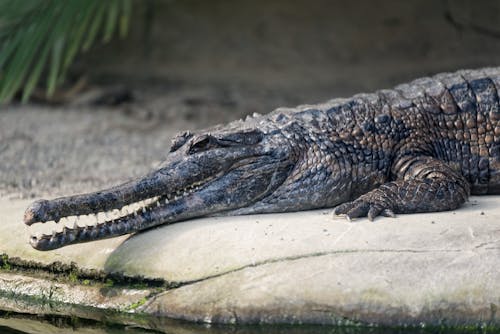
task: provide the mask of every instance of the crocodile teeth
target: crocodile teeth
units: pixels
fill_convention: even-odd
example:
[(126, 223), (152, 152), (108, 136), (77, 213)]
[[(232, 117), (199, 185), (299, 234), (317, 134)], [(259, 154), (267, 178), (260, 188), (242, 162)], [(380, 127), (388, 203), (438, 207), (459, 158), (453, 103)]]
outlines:
[[(153, 197), (129, 204), (122, 207), (111, 210), (83, 215), (74, 215), (59, 218), (49, 222), (52, 224), (63, 223), (44, 231), (51, 233), (45, 234), (33, 235), (33, 241), (44, 239), (51, 240), (54, 242), (61, 238), (65, 240), (74, 240), (81, 234), (90, 237), (102, 230), (111, 231), (119, 230), (124, 228), (123, 222), (127, 220), (127, 216), (133, 217), (137, 218), (141, 213), (154, 212), (155, 209), (161, 210), (161, 206), (170, 204), (174, 201), (179, 200), (199, 190), (209, 179), (197, 182), (171, 193)], [(153, 215), (152, 219), (158, 219), (160, 215)], [(47, 229), (52, 225), (46, 225)]]

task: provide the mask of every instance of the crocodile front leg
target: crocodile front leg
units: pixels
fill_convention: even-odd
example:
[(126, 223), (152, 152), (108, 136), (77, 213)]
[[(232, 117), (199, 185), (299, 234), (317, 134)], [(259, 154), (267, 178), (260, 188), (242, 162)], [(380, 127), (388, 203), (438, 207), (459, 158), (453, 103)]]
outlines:
[(442, 211), (455, 209), (466, 201), (470, 193), (470, 186), (463, 176), (455, 171), (443, 162), (429, 156), (420, 156), (403, 158), (396, 164), (401, 172), (397, 174), (397, 179), (384, 184), (352, 201), (340, 205), (334, 210), (334, 214), (345, 214), (348, 219), (367, 216), (372, 221), (377, 215), (393, 216), (397, 213), (412, 213)]

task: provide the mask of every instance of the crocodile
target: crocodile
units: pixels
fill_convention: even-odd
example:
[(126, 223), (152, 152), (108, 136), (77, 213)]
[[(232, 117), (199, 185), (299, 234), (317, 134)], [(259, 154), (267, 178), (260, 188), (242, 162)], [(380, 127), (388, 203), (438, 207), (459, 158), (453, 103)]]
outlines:
[(97, 219), (96, 225), (66, 227), (59, 231), (30, 237), (30, 244), (37, 250), (50, 250), (71, 244), (113, 237), (197, 217), (213, 215), (237, 215), (294, 211), (334, 207), (334, 213), (350, 219), (365, 217), (371, 220), (378, 216), (453, 210), (461, 206), (471, 194), (500, 194), (500, 67), (439, 74), (368, 94), (358, 94), (350, 98), (339, 98), (320, 104), (277, 109), (269, 114), (249, 116), (245, 119), (194, 133), (184, 132), (174, 138), (165, 161), (146, 175), (107, 189), (90, 193), (33, 202), (26, 210), (23, 221), (28, 225), (53, 221), (58, 222), (65, 217), (76, 219), (82, 215), (99, 215), (104, 212), (117, 212), (114, 218)]

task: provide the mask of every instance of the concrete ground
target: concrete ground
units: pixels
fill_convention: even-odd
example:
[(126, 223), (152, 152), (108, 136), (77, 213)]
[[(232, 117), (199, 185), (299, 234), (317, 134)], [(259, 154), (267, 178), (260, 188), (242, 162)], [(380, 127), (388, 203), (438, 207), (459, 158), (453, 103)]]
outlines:
[[(0, 112), (0, 254), (4, 253), (0, 273), (0, 309), (19, 312), (68, 314), (104, 320), (90, 310), (103, 310), (126, 314), (163, 316), (209, 323), (281, 323), (411, 325), (500, 325), (500, 196), (473, 197), (464, 207), (452, 212), (400, 216), (396, 219), (381, 218), (372, 223), (364, 218), (350, 222), (332, 215), (332, 209), (297, 213), (198, 219), (158, 228), (134, 235), (67, 247), (49, 252), (37, 252), (26, 243), (32, 230), (22, 224), (23, 211), (34, 198), (49, 198), (105, 187), (144, 173), (165, 156), (174, 133), (185, 128), (194, 128), (209, 125), (183, 117), (198, 106), (180, 103), (183, 96), (178, 94), (150, 100), (147, 108), (132, 104), (125, 107), (96, 109), (87, 107), (54, 108), (36, 106), (4, 108)], [(155, 113), (154, 100), (161, 106), (172, 100), (172, 105), (184, 107), (177, 114)], [(235, 107), (212, 100), (212, 108), (224, 112)], [(123, 323), (139, 323), (137, 319), (114, 317)], [(253, 108), (245, 104), (241, 109), (243, 114)], [(149, 319), (145, 327), (154, 327)]]

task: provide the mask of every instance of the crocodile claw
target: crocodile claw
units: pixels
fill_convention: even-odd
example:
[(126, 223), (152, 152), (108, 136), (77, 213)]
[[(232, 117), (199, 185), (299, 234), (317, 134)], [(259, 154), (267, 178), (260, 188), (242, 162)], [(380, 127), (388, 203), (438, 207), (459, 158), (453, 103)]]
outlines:
[(361, 196), (361, 197), (353, 201), (344, 203), (338, 206), (334, 210), (334, 214), (339, 215), (345, 215), (349, 221), (355, 218), (366, 217), (372, 222), (377, 216), (393, 217), (397, 217), (396, 216), (392, 208), (386, 207), (383, 203), (363, 198), (365, 196)]

